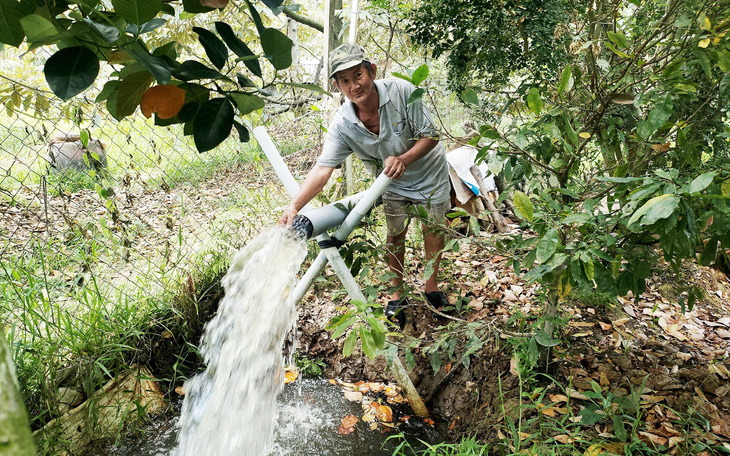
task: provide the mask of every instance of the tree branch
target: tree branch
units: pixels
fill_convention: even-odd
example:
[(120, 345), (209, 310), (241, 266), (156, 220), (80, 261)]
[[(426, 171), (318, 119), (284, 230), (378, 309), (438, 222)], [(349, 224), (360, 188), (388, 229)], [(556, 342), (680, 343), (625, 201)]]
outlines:
[(302, 24), (310, 27), (323, 33), (324, 31), (324, 26), (317, 22), (312, 19), (305, 17), (293, 11), (287, 7), (282, 10), (284, 15), (293, 20)]

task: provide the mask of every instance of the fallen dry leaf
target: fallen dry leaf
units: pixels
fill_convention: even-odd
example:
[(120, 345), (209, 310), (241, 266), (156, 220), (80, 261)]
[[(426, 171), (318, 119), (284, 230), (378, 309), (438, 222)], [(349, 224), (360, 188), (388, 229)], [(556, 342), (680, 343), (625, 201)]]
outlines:
[(568, 396), (573, 399), (582, 400), (588, 400), (588, 397), (580, 392), (576, 390), (571, 390), (568, 392)]
[(592, 327), (596, 325), (592, 322), (576, 322), (574, 321), (570, 323), (570, 326), (583, 327)]
[(614, 326), (622, 326), (626, 324), (630, 319), (627, 317), (619, 319), (618, 319), (612, 322)]
[(372, 401), (371, 406), (375, 413), (375, 417), (382, 422), (391, 422), (393, 419), (393, 413), (391, 407), (373, 402)]
[(572, 443), (576, 440), (574, 438), (569, 436), (565, 434), (561, 435), (558, 435), (553, 437), (555, 440), (559, 442), (565, 444)]
[(298, 370), (287, 367), (285, 373), (285, 384), (288, 384), (294, 382), (298, 377)]
[(566, 402), (568, 401), (568, 397), (564, 395), (560, 394), (550, 394), (549, 397), (551, 401), (555, 403)]
[(612, 325), (607, 323), (601, 322), (600, 321), (598, 322), (603, 331), (609, 331), (612, 327)]
[(385, 387), (384, 383), (372, 382), (368, 384), (369, 388), (371, 391), (376, 393), (382, 391)]
[(665, 445), (668, 443), (668, 439), (664, 437), (660, 436), (644, 431), (639, 431), (639, 434), (647, 439), (651, 442), (658, 445)]
[(716, 434), (719, 434), (727, 438), (730, 438), (730, 423), (722, 423), (715, 425), (711, 426), (712, 432)]
[(344, 396), (348, 401), (357, 402), (361, 402), (363, 398), (363, 394), (361, 392), (357, 391), (349, 391), (345, 390), (344, 392)]
[(337, 432), (342, 435), (346, 435), (351, 433), (355, 430), (355, 426), (359, 420), (356, 416), (352, 415), (348, 415), (343, 418), (341, 423), (339, 427), (337, 428)]

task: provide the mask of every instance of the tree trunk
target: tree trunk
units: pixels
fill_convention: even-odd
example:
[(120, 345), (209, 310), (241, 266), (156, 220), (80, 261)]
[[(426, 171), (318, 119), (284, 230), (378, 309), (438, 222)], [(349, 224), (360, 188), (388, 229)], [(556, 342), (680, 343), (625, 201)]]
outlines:
[(2, 328), (0, 328), (0, 456), (30, 456), (35, 455), (35, 448), (30, 430), (26, 411), (20, 394), (13, 363)]

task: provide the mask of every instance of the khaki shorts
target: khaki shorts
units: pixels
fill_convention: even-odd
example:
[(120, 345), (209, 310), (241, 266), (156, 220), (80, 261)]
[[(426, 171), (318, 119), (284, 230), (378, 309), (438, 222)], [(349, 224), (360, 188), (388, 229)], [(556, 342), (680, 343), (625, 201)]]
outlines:
[(428, 216), (428, 220), (423, 220), (423, 223), (435, 226), (444, 226), (445, 222), (445, 216), (450, 209), (450, 202), (446, 202), (433, 204), (428, 201), (420, 201), (401, 196), (391, 192), (387, 192), (382, 196), (387, 228), (387, 232), (388, 236), (397, 236), (407, 229), (411, 218), (416, 214), (415, 207), (419, 205), (427, 209)]

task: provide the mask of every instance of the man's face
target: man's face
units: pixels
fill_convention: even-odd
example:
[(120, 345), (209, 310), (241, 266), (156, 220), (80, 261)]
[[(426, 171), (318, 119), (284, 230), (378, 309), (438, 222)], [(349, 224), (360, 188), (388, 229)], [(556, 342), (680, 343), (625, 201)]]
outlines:
[[(373, 96), (377, 96), (376, 88), (373, 82), (373, 76), (362, 64), (353, 68), (337, 72), (335, 81), (338, 88), (349, 100), (355, 104), (361, 104)], [(373, 64), (373, 73), (375, 68)]]

